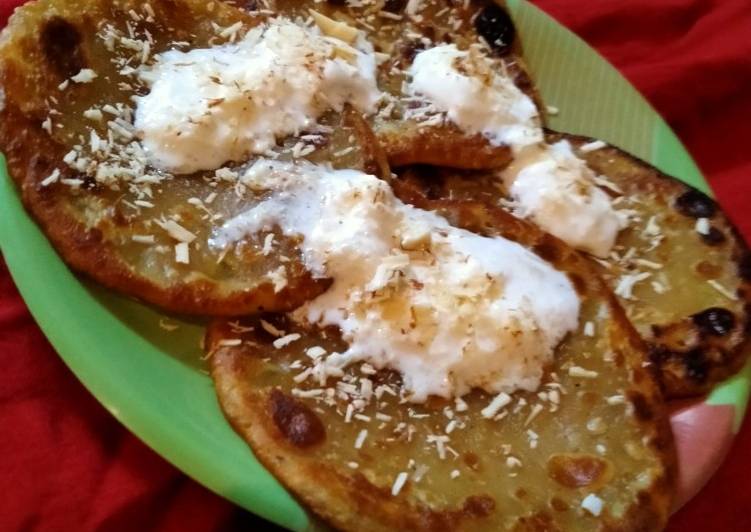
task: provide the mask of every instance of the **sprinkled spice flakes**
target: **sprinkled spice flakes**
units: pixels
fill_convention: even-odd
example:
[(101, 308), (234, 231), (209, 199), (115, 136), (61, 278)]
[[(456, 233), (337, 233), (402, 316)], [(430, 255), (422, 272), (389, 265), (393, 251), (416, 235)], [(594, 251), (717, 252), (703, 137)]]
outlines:
[[(147, 220), (142, 211), (158, 210), (166, 203), (159, 197), (163, 192), (163, 184), (176, 179), (171, 173), (151, 167), (134, 124), (137, 95), (147, 91), (156, 52), (164, 49), (163, 34), (156, 40), (148, 29), (154, 24), (153, 8), (148, 3), (130, 11), (128, 19), (116, 24), (104, 22), (95, 37), (111, 55), (110, 60), (117, 74), (128, 81), (121, 82), (117, 101), (99, 101), (81, 112), (84, 129), (63, 159), (61, 164), (39, 183), (44, 187), (65, 186), (74, 191), (85, 192), (95, 188), (108, 189), (119, 196), (118, 202), (144, 221), (132, 242), (140, 244), (145, 253), (171, 254), (176, 266), (183, 266), (186, 272), (195, 258), (213, 252), (194, 229), (195, 223), (181, 224), (177, 216)], [(186, 198), (186, 205), (198, 210), (203, 225), (220, 223), (227, 204), (225, 199), (215, 210), (210, 206), (227, 185), (233, 186), (239, 201), (260, 192), (242, 169), (224, 167), (200, 178), (209, 186), (220, 185), (217, 189), (199, 197)], [(313, 124), (309, 131), (302, 131), (265, 156), (274, 157), (305, 158), (329, 142), (334, 128), (324, 124)], [(60, 85), (60, 99), (65, 98), (80, 86), (104, 83), (112, 76), (111, 72), (102, 74), (86, 67)], [(214, 36), (209, 39), (208, 45), (221, 45), (239, 40), (245, 33), (242, 23), (236, 22), (224, 27), (214, 24)], [(49, 114), (42, 122), (42, 128), (51, 136), (64, 124), (57, 122), (59, 98), (49, 96)], [(267, 274), (276, 294), (289, 284), (286, 268), (279, 266)], [(275, 243), (272, 239), (266, 241), (261, 251), (265, 256), (271, 256)], [(189, 47), (189, 42), (167, 42), (167, 48), (182, 49)], [(353, 150), (352, 146), (337, 150), (339, 157), (346, 158)], [(216, 264), (220, 264), (226, 256), (226, 251), (217, 256)], [(339, 25), (333, 33), (340, 32), (350, 26)], [(158, 230), (160, 226), (167, 234), (167, 242)], [(149, 230), (149, 225), (157, 229), (152, 235)], [(68, 172), (76, 174), (75, 178), (67, 176)], [(312, 20), (299, 23), (312, 25)], [(201, 254), (191, 253), (201, 248)]]
[[(418, 484), (426, 475), (435, 481), (434, 475), (445, 475), (452, 481), (474, 472), (473, 462), (468, 466), (454, 442), (463, 443), (463, 432), (480, 418), (499, 427), (510, 422), (509, 414), (522, 422), (525, 446), (533, 451), (541, 446), (541, 432), (536, 420), (545, 413), (554, 416), (568, 392), (554, 372), (537, 392), (523, 396), (503, 393), (488, 397), (480, 404), (473, 396), (471, 404), (460, 397), (438, 410), (420, 405), (411, 405), (397, 382), (383, 381), (384, 375), (368, 364), (354, 365), (343, 370), (336, 366), (336, 351), (330, 351), (321, 344), (298, 348), (304, 356), (295, 359), (289, 370), (294, 373), (292, 395), (327, 407), (346, 424), (356, 427), (351, 444), (356, 452), (347, 463), (347, 468), (363, 470), (363, 459), (359, 452), (399, 443), (417, 444), (421, 450), (393, 480), (394, 497), (399, 495), (409, 479)], [(260, 328), (276, 338), (272, 342), (274, 349), (285, 349), (304, 339), (300, 333), (287, 333), (279, 326), (261, 319)], [(505, 463), (509, 478), (518, 478), (524, 471), (524, 461), (512, 453), (512, 446), (504, 444), (490, 454)], [(607, 436), (608, 427), (603, 418), (595, 416), (584, 422), (585, 430), (595, 436)], [(566, 372), (574, 381), (596, 379), (597, 372), (571, 365)], [(623, 394), (614, 394), (602, 401), (610, 408), (622, 409), (628, 402)], [(592, 453), (602, 454), (612, 442), (602, 443), (598, 441), (592, 445)], [(446, 468), (434, 466), (416, 466), (416, 461), (436, 461), (447, 464)], [(243, 328), (252, 332), (253, 326)]]

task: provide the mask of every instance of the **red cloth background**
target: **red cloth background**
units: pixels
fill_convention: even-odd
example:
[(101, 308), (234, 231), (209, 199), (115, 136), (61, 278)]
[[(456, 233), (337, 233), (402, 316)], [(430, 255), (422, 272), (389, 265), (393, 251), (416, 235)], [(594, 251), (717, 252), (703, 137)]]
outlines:
[[(260, 529), (263, 523), (185, 477), (128, 432), (97, 403), (62, 363), (32, 320), (0, 260), (0, 427), (0, 530), (161, 531)], [(603, 53), (647, 96), (683, 139), (709, 179), (720, 200), (748, 239), (751, 235), (751, 159), (748, 144), (751, 134), (751, 5), (748, 0), (534, 0)], [(702, 493), (672, 519), (670, 531), (751, 530), (751, 455), (751, 423), (745, 424), (726, 463)], [(0, 0), (0, 26), (11, 10), (21, 0)]]

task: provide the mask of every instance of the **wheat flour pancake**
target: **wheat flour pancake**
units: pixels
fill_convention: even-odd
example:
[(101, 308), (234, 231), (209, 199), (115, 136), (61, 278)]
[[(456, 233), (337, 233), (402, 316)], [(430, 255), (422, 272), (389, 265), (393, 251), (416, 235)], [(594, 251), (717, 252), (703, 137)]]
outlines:
[[(299, 263), (294, 240), (268, 235), (223, 255), (206, 245), (211, 227), (254, 202), (257, 194), (238, 180), (242, 170), (231, 165), (220, 173), (206, 172), (188, 176), (165, 176), (142, 165), (137, 147), (122, 140), (119, 153), (107, 155), (107, 165), (131, 168), (145, 180), (141, 183), (97, 180), (63, 162), (77, 145), (81, 148), (73, 164), (86, 160), (92, 145), (106, 143), (113, 127), (127, 130), (132, 113), (130, 97), (145, 91), (132, 71), (140, 62), (169, 47), (190, 49), (233, 39), (227, 28), (249, 27), (264, 19), (219, 2), (163, 1), (144, 4), (137, 2), (30, 2), (16, 12), (2, 38), (0, 72), (5, 98), (0, 124), (0, 141), (11, 175), (20, 188), (23, 201), (69, 266), (106, 286), (175, 312), (220, 315), (237, 315), (262, 309), (283, 310), (292, 308), (326, 288), (326, 280), (313, 280)], [(319, 131), (310, 131), (304, 142), (299, 138), (285, 139), (277, 150), (283, 160), (301, 151), (310, 160), (329, 161), (338, 167), (365, 168), (366, 148), (356, 143), (357, 129), (333, 112), (320, 118)], [(82, 72), (96, 77), (71, 81)]]
[[(667, 396), (673, 398), (699, 395), (739, 369), (748, 354), (751, 291), (748, 248), (714, 201), (703, 194), (613, 147), (582, 151), (580, 147), (591, 143), (593, 139), (550, 133), (547, 138), (550, 143), (565, 139), (573, 145), (578, 156), (584, 159), (595, 172), (606, 177), (598, 184), (613, 197), (617, 208), (629, 212), (629, 226), (620, 233), (615, 247), (607, 260), (598, 260), (600, 272), (618, 296), (634, 326), (649, 344), (651, 361), (657, 366)], [(418, 180), (428, 196), (472, 201), (479, 200), (513, 209), (513, 205), (507, 201), (499, 179), (492, 174), (467, 173), (423, 167), (403, 172), (407, 180)]]
[[(646, 356), (638, 336), (589, 261), (555, 239), (499, 209), (477, 202), (429, 201), (403, 184), (396, 183), (403, 198), (409, 196), (418, 207), (437, 210), (457, 226), (485, 234), (504, 236), (538, 252), (571, 277), (583, 302), (581, 322), (594, 324), (563, 341), (538, 393), (516, 392), (508, 404), (491, 406), (493, 396), (473, 391), (460, 402), (432, 398), (422, 405), (399, 401), (399, 375), (363, 366), (349, 367), (341, 379), (330, 379), (323, 385), (309, 377), (318, 357), (347, 348), (335, 328), (304, 328), (279, 314), (211, 324), (205, 345), (220, 403), (230, 422), (259, 458), (301, 501), (336, 528), (347, 530), (594, 530), (659, 530), (666, 522), (672, 497), (675, 466), (671, 434), (667, 425), (659, 387), (643, 363)], [(363, 401), (363, 378), (370, 380), (371, 402)]]

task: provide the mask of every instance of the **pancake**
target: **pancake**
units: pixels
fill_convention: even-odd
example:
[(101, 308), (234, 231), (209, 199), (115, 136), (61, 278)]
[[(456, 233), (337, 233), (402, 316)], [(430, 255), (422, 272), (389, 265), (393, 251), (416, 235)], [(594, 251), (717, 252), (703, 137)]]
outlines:
[[(201, 47), (235, 38), (225, 30), (240, 22), (246, 29), (264, 19), (220, 2), (174, 1), (135, 2), (73, 1), (46, 0), (29, 3), (17, 10), (3, 34), (0, 46), (0, 80), (4, 93), (4, 105), (0, 114), (0, 145), (25, 205), (69, 266), (108, 287), (171, 311), (190, 314), (235, 315), (262, 310), (289, 310), (326, 289), (327, 280), (314, 280), (300, 264), (296, 243), (279, 235), (267, 236), (224, 254), (213, 250), (208, 243), (211, 228), (256, 201), (259, 194), (241, 183), (242, 164), (220, 174), (210, 172), (174, 177), (147, 168), (137, 146), (117, 137), (102, 154), (112, 128), (129, 128), (131, 96), (145, 92), (135, 75), (123, 73), (164, 49)], [(369, 149), (350, 140), (359, 137), (353, 124), (334, 112), (321, 118), (321, 130), (304, 143), (297, 138), (283, 140), (277, 150), (281, 159), (293, 157), (296, 151), (313, 151), (304, 157), (314, 161), (331, 161), (335, 167), (364, 168)], [(80, 158), (104, 159), (104, 177), (92, 177), (91, 168), (77, 170), (62, 162), (74, 149)], [(137, 178), (107, 177), (124, 166)], [(96, 77), (75, 82), (70, 79), (88, 70)], [(89, 146), (96, 141), (99, 151)]]
[[(457, 402), (432, 397), (424, 404), (399, 401), (400, 375), (363, 366), (349, 367), (340, 379), (330, 377), (323, 385), (308, 376), (319, 356), (347, 349), (336, 328), (303, 327), (281, 314), (214, 322), (207, 331), (206, 348), (221, 407), (234, 429), (247, 441), (257, 458), (305, 505), (338, 530), (659, 530), (666, 524), (673, 492), (676, 459), (659, 387), (644, 362), (646, 355), (641, 341), (590, 261), (547, 234), (495, 207), (480, 203), (429, 200), (404, 183), (394, 183), (401, 196), (422, 208), (438, 211), (458, 226), (487, 235), (502, 235), (536, 251), (571, 278), (582, 300), (581, 330), (562, 342), (538, 392), (515, 392), (503, 409), (491, 407), (493, 397), (475, 390)], [(373, 397), (360, 390), (364, 378), (370, 381)]]
[[(614, 288), (631, 321), (649, 344), (651, 361), (659, 368), (667, 396), (673, 398), (696, 396), (706, 392), (742, 367), (749, 353), (751, 328), (751, 254), (746, 243), (716, 203), (706, 195), (613, 147), (580, 154), (597, 173), (605, 176), (624, 192), (618, 207), (634, 211), (630, 225), (620, 236), (613, 256), (602, 264), (602, 275)], [(630, 295), (623, 288), (629, 277), (646, 273), (652, 275), (634, 286)], [(590, 139), (566, 136), (575, 147), (588, 143)]]
[[(597, 260), (599, 272), (614, 290), (632, 323), (648, 344), (650, 361), (656, 367), (668, 398), (692, 397), (707, 392), (717, 383), (736, 372), (744, 364), (749, 348), (749, 325), (751, 321), (751, 260), (746, 244), (713, 200), (700, 192), (611, 146), (583, 152), (579, 148), (593, 139), (551, 132), (547, 137), (550, 143), (565, 139), (573, 145), (577, 154), (597, 173), (608, 177), (600, 184), (615, 200), (617, 209), (629, 210), (630, 225), (621, 232), (610, 257), (605, 260)], [(424, 167), (414, 167), (401, 172), (403, 178), (419, 187), (431, 198), (451, 198), (462, 201), (480, 201), (513, 209), (504, 193), (500, 180), (492, 173), (474, 173)]]

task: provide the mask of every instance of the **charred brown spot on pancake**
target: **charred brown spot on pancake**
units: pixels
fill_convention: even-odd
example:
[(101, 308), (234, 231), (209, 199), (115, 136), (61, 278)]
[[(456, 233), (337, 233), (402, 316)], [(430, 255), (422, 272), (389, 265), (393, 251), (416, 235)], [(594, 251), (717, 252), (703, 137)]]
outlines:
[(710, 227), (708, 233), (704, 234), (699, 234), (703, 242), (710, 246), (718, 246), (724, 243), (727, 239), (724, 233), (720, 230), (714, 227)]
[(412, 527), (417, 530), (434, 532), (453, 530), (456, 526), (456, 514), (449, 512), (440, 512), (434, 511), (421, 507), (418, 511), (417, 521)]
[(566, 453), (553, 455), (548, 459), (547, 466), (548, 476), (564, 487), (575, 488), (601, 485), (606, 482), (612, 474), (612, 467), (605, 459), (589, 454)]
[(471, 469), (474, 471), (478, 471), (480, 468), (480, 460), (476, 453), (470, 452), (466, 452), (468, 453), (464, 453), (463, 458), (464, 463)]
[(710, 368), (710, 364), (703, 349), (695, 349), (683, 354), (677, 354), (681, 357), (684, 367), (686, 376), (696, 383), (704, 383), (708, 379)]
[(625, 357), (624, 353), (620, 350), (614, 350), (614, 355), (613, 360), (614, 364), (618, 367), (622, 367), (625, 363)]
[(311, 409), (301, 402), (285, 394), (277, 388), (271, 392), (269, 399), (269, 406), (273, 420), (279, 430), (289, 442), (298, 447), (309, 447), (325, 440), (325, 427), (319, 418)]
[(487, 517), (495, 510), (496, 504), (494, 499), (487, 495), (474, 495), (466, 498), (463, 505), (462, 512), (468, 517), (477, 519)]
[(722, 272), (722, 268), (718, 265), (708, 261), (699, 261), (695, 266), (695, 271), (705, 279), (716, 279), (720, 276)]
[(649, 402), (644, 395), (638, 392), (631, 392), (627, 394), (633, 408), (634, 416), (641, 421), (649, 421), (654, 418), (655, 414)]
[(558, 512), (563, 512), (568, 511), (569, 507), (568, 503), (557, 497), (552, 497), (549, 502), (551, 508)]
[(697, 190), (691, 189), (680, 196), (676, 199), (675, 206), (678, 211), (685, 216), (695, 218), (711, 218), (717, 211), (717, 205), (710, 197)]
[(418, 522), (413, 526), (405, 526), (404, 529), (413, 529), (429, 531), (447, 531), (456, 530), (462, 521), (470, 519), (476, 520), (487, 518), (495, 511), (496, 505), (495, 500), (488, 495), (484, 494), (472, 495), (467, 497), (459, 509), (438, 511), (423, 507), (418, 508)]
[(525, 516), (518, 519), (513, 529), (514, 532), (559, 532), (562, 530), (554, 521), (550, 514), (546, 512), (539, 512), (531, 516)]
[(579, 392), (579, 398), (581, 402), (584, 406), (590, 407), (596, 405), (601, 399), (601, 395), (597, 393), (590, 391), (586, 391), (584, 392)]
[(47, 20), (40, 32), (40, 43), (45, 56), (51, 68), (57, 71), (61, 76), (66, 78), (76, 75), (81, 69), (85, 68), (86, 63), (83, 51), (81, 48), (82, 38), (81, 34), (74, 24), (61, 17), (55, 16)]
[(699, 330), (701, 334), (721, 337), (730, 334), (735, 327), (736, 323), (736, 319), (734, 313), (727, 309), (719, 307), (712, 307), (693, 315), (691, 318), (693, 322)]

